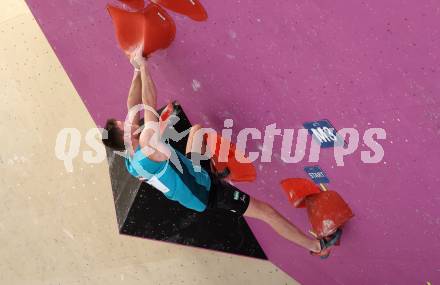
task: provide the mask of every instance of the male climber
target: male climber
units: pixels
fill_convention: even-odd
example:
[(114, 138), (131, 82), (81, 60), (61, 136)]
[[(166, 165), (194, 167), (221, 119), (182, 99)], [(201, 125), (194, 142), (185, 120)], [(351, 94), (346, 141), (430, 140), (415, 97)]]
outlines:
[[(268, 204), (258, 200), (241, 191), (218, 176), (210, 169), (209, 162), (196, 171), (190, 157), (195, 141), (201, 137), (195, 135), (201, 127), (197, 124), (190, 129), (186, 149), (186, 156), (175, 150), (161, 139), (161, 133), (159, 123), (159, 117), (156, 111), (156, 90), (155, 85), (149, 73), (147, 60), (141, 56), (139, 48), (130, 55), (130, 61), (135, 69), (127, 101), (127, 107), (132, 120), (131, 126), (115, 119), (108, 119), (105, 128), (108, 136), (103, 136), (103, 142), (106, 146), (118, 151), (126, 151), (126, 167), (130, 174), (137, 178), (150, 184), (163, 193), (168, 199), (176, 201), (185, 207), (200, 212), (212, 210), (222, 210), (231, 212), (239, 216), (244, 216), (259, 219), (267, 223), (279, 234), (288, 240), (308, 250), (315, 256), (327, 257), (336, 238), (330, 240), (319, 240), (310, 238)], [(139, 112), (130, 112), (134, 106), (144, 106), (144, 128), (140, 127), (140, 119)], [(205, 145), (199, 152), (205, 151)]]

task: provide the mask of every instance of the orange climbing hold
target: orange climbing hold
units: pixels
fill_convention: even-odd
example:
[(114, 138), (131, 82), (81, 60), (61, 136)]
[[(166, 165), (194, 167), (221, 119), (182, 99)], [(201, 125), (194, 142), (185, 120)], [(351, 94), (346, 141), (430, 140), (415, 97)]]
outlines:
[(112, 18), (115, 29), (116, 37), (121, 48), (127, 55), (137, 47), (143, 44), (143, 56), (146, 57), (157, 50), (166, 48), (171, 44), (175, 37), (176, 29), (174, 21), (164, 9), (154, 3), (150, 3), (147, 7), (139, 11), (132, 12), (110, 5), (106, 6)]
[(160, 121), (165, 122), (170, 116), (174, 111), (174, 107), (172, 102), (169, 102), (166, 106), (162, 111), (160, 115)]
[(167, 121), (171, 115), (174, 111), (174, 107), (172, 102), (169, 102), (165, 108), (163, 110), (160, 115), (159, 121), (160, 133), (163, 134), (166, 127), (167, 127), (168, 121)]
[[(211, 159), (213, 163), (214, 167), (217, 172), (221, 173), (228, 169), (230, 173), (228, 177), (231, 181), (240, 182), (250, 182), (256, 180), (256, 170), (254, 165), (248, 160), (244, 158), (244, 154), (237, 150), (235, 145), (228, 140), (223, 138), (215, 133), (208, 133), (206, 138), (208, 143), (208, 146), (213, 155)], [(240, 158), (239, 162), (236, 157)]]
[(153, 0), (151, 1), (177, 13), (183, 14), (196, 21), (203, 21), (207, 20), (208, 16), (206, 11), (202, 5), (198, 0)]
[(281, 185), (284, 191), (288, 196), (290, 203), (294, 206), (298, 208), (306, 207), (309, 219), (312, 226), (312, 231), (317, 238), (322, 238), (332, 234), (354, 216), (349, 206), (336, 191), (329, 191), (321, 192), (319, 188), (310, 180), (301, 178), (289, 178), (281, 181)]
[(109, 5), (108, 4), (107, 9), (112, 19), (115, 29), (116, 37), (120, 47), (123, 49), (126, 54), (128, 54), (143, 42), (144, 32), (144, 15), (140, 12), (130, 12), (120, 8)]
[(284, 191), (287, 195), (290, 202), (294, 207), (301, 208), (305, 208), (305, 198), (312, 194), (320, 193), (320, 190), (314, 183), (307, 179), (299, 178), (289, 178), (282, 181), (281, 185)]
[(322, 238), (330, 235), (343, 225), (354, 216), (353, 212), (348, 205), (336, 191), (327, 191), (309, 195), (305, 200), (305, 204), (307, 209), (309, 220), (312, 226), (313, 232), (320, 238)]
[(145, 5), (144, 0), (118, 0), (122, 3), (125, 4), (131, 8), (135, 10), (139, 10), (143, 9)]
[(175, 37), (176, 33), (176, 27), (174, 21), (168, 13), (158, 5), (151, 3), (143, 10), (145, 16), (144, 31), (144, 47), (143, 56), (146, 57), (150, 54), (159, 49), (164, 49), (171, 45)]

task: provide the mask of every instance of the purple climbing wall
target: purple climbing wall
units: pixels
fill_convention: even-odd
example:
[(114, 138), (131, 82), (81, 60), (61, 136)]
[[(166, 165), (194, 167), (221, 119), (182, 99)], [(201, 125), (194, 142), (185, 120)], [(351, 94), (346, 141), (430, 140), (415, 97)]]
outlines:
[[(203, 1), (210, 17), (207, 23), (198, 23), (174, 14), (177, 26), (177, 39), (168, 50), (157, 53), (152, 60), (153, 73), (157, 83), (161, 103), (176, 99), (181, 102), (192, 121), (220, 129), (224, 119), (231, 118), (235, 120), (234, 130), (252, 126), (264, 130), (265, 126), (274, 123), (280, 128), (300, 128), (303, 122), (328, 118), (338, 128), (357, 127), (361, 134), (369, 127), (381, 127), (387, 131), (387, 139), (381, 142), (385, 151), (384, 159), (378, 164), (362, 164), (359, 151), (367, 149), (363, 146), (345, 160), (345, 167), (336, 167), (332, 150), (322, 150), (319, 163), (331, 179), (330, 188), (338, 191), (351, 206), (356, 216), (345, 229), (342, 246), (336, 249), (329, 260), (322, 261), (277, 236), (268, 226), (256, 221), (249, 222), (270, 260), (303, 284), (423, 284), (428, 281), (440, 281), (440, 265), (439, 170), (437, 161), (440, 156), (440, 3), (434, 0), (344, 1), (259, 1), (243, 0), (238, 1)], [(26, 0), (92, 116), (101, 125), (109, 116), (125, 118), (125, 100), (131, 76), (131, 68), (116, 45), (111, 22), (105, 10), (107, 0), (85, 1), (48, 1)], [(305, 177), (302, 168), (309, 163), (285, 164), (280, 159), (280, 139), (276, 139), (272, 163), (257, 163), (258, 179), (255, 183), (241, 185), (244, 190), (271, 203), (286, 216), (305, 230), (309, 228), (305, 212), (291, 207), (278, 184), (286, 177)], [(261, 140), (248, 145), (249, 150), (261, 149)]]

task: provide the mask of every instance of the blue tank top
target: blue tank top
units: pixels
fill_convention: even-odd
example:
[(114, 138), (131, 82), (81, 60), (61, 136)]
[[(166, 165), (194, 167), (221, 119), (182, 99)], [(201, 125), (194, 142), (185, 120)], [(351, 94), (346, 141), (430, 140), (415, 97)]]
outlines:
[(139, 145), (131, 158), (128, 154), (124, 161), (127, 169), (130, 174), (146, 182), (162, 192), (168, 199), (178, 202), (185, 207), (200, 212), (205, 210), (208, 202), (208, 198), (211, 184), (211, 180), (207, 172), (203, 169), (198, 169), (201, 171), (195, 171), (193, 163), (185, 156), (178, 151), (174, 150), (181, 167), (176, 167), (170, 160), (159, 162), (154, 161), (145, 156)]

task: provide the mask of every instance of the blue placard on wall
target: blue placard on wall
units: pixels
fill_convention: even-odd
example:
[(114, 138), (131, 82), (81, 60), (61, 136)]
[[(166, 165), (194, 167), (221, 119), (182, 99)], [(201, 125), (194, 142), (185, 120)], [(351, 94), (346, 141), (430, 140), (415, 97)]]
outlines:
[(304, 128), (308, 130), (308, 131), (312, 136), (315, 141), (321, 145), (321, 148), (328, 148), (336, 146), (343, 145), (343, 142), (341, 137), (337, 135), (337, 131), (332, 125), (329, 120), (324, 119), (319, 121), (311, 122), (307, 122), (303, 124)]
[(329, 183), (330, 181), (323, 170), (318, 166), (311, 166), (309, 167), (305, 167), (304, 169), (305, 171), (312, 180), (317, 184), (325, 183)]

